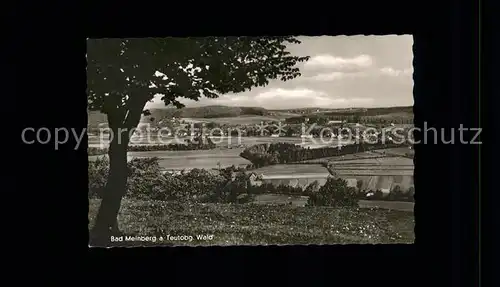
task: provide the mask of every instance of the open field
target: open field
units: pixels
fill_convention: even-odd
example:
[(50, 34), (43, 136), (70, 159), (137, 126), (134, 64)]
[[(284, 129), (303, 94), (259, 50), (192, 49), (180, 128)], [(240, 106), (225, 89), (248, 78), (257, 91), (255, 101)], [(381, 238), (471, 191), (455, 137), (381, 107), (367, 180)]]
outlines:
[[(239, 156), (239, 153), (244, 149), (240, 148), (235, 148), (231, 149), (223, 149), (201, 150), (197, 150), (175, 151), (132, 151), (128, 152), (128, 156), (135, 157), (148, 157), (171, 158), (177, 159), (182, 158), (200, 158), (223, 157), (232, 157)], [(96, 156), (88, 156), (91, 158)]]
[(266, 176), (279, 175), (284, 175), (307, 174), (329, 174), (328, 170), (320, 164), (279, 164), (277, 165), (273, 165), (260, 168), (253, 170), (258, 174), (265, 174)]
[(391, 148), (383, 150), (374, 150), (373, 153), (379, 154), (385, 152), (386, 155), (405, 156), (408, 154), (414, 154), (414, 151), (415, 150), (404, 147), (400, 147), (402, 148)]
[(381, 190), (387, 192), (398, 186), (404, 193), (408, 192), (414, 185), (413, 177), (414, 173), (414, 167), (412, 159), (401, 157), (387, 157), (383, 158), (368, 158), (356, 160), (349, 160), (334, 162), (333, 167), (337, 174), (347, 180), (351, 186), (360, 186), (362, 190), (371, 190), (369, 191)]
[[(303, 142), (307, 144), (313, 142), (309, 139), (302, 139), (298, 137), (276, 137), (278, 138), (270, 137), (240, 137), (234, 136), (230, 137), (226, 136), (212, 136), (211, 139), (217, 146), (234, 146), (243, 145), (248, 146), (265, 143), (270, 143), (281, 142), (301, 144)], [(176, 138), (172, 137), (159, 137), (156, 135), (148, 135), (136, 138), (129, 145), (151, 145), (160, 144), (181, 143), (190, 138), (191, 137), (180, 137)], [(98, 136), (88, 136), (88, 147), (97, 146), (102, 143), (106, 147), (110, 142), (106, 139), (101, 141)]]
[[(338, 141), (333, 141), (329, 144), (318, 144), (314, 143), (314, 140), (308, 139), (304, 139), (297, 137), (240, 137), (234, 136), (230, 137), (226, 136), (214, 136), (209, 138), (213, 141), (213, 143), (220, 147), (237, 147), (241, 146), (248, 147), (253, 145), (269, 143), (293, 143), (301, 146), (305, 148), (319, 148), (325, 146), (338, 146)], [(151, 135), (134, 139), (129, 145), (163, 145), (176, 143), (179, 144), (183, 143), (190, 137), (181, 137), (177, 138), (171, 137), (159, 137)], [(108, 147), (110, 142), (106, 139), (101, 141), (98, 136), (89, 136), (88, 141), (88, 147), (94, 147), (98, 148), (103, 147)], [(343, 140), (342, 145), (348, 144), (349, 143)]]
[(360, 207), (365, 208), (380, 208), (392, 210), (397, 210), (401, 211), (412, 212), (413, 214), (414, 208), (414, 202), (390, 201), (368, 200), (360, 200), (359, 205), (360, 203)]
[(257, 125), (262, 122), (275, 121), (285, 120), (285, 117), (273, 116), (258, 116), (244, 115), (242, 116), (232, 117), (210, 118), (183, 118), (183, 120), (189, 123), (197, 123), (201, 122), (207, 123), (212, 122), (218, 124), (223, 124), (244, 125), (250, 125), (254, 124)]
[[(157, 241), (154, 245), (213, 245), (269, 245), (292, 244), (371, 244), (414, 243), (414, 220), (412, 212), (378, 209), (351, 209), (320, 207), (299, 207), (283, 205), (237, 204), (185, 204), (172, 202), (150, 201), (138, 201), (124, 199), (118, 218), (119, 228), (128, 236), (156, 236), (158, 241), (159, 237), (182, 235), (193, 236), (193, 241), (170, 241), (164, 240), (162, 244)], [(89, 200), (89, 228), (92, 227), (99, 205), (100, 200)], [(196, 235), (213, 235), (213, 240), (197, 240)], [(139, 246), (148, 244), (141, 242), (127, 242), (129, 246)]]
[(391, 156), (389, 157), (369, 158), (357, 159), (347, 160), (343, 160), (338, 162), (334, 160), (331, 160), (335, 166), (339, 166), (343, 167), (366, 164), (370, 164), (376, 166), (413, 166), (413, 160), (408, 158), (402, 157), (397, 157)]
[(304, 207), (307, 202), (308, 198), (307, 196), (286, 195), (284, 194), (258, 194), (260, 195), (256, 195), (253, 203), (256, 204), (290, 204), (293, 206), (300, 207)]
[[(232, 166), (232, 165), (239, 166), (250, 164), (248, 160), (242, 158), (238, 155), (243, 149), (227, 149), (223, 150), (217, 149), (213, 150), (174, 151), (158, 151), (136, 152), (128, 152), (128, 160), (130, 161), (134, 158), (155, 157), (159, 157), (159, 163), (161, 168), (167, 170), (177, 170), (199, 168), (207, 169), (218, 168), (218, 162), (221, 168)], [(94, 160), (100, 157), (107, 157), (107, 155), (101, 156), (89, 156), (89, 160)]]
[(343, 177), (346, 176), (413, 176), (413, 170), (400, 170), (396, 169), (390, 170), (345, 170), (339, 169), (341, 170), (337, 170), (338, 175)]
[[(368, 153), (362, 153), (367, 157), (355, 159), (335, 161), (331, 161), (336, 174), (346, 180), (350, 186), (367, 191), (373, 191), (380, 190), (383, 192), (388, 192), (398, 186), (404, 194), (414, 186), (413, 176), (414, 172), (413, 160), (408, 158), (391, 156), (379, 156), (374, 157), (366, 156)], [(305, 186), (314, 181), (318, 181), (321, 187), (325, 183), (329, 173), (327, 169), (320, 164), (285, 164), (281, 165), (274, 165), (256, 169), (255, 172), (263, 175), (263, 181), (277, 185), (281, 184)]]
[[(217, 168), (219, 162), (222, 168), (233, 165), (238, 166), (250, 164), (251, 162), (239, 156), (244, 148), (218, 148), (211, 150), (175, 151), (158, 151), (128, 152), (129, 161), (133, 158), (156, 157), (160, 158), (160, 166), (165, 169), (174, 169), (172, 170), (199, 168), (204, 168), (208, 169)], [(358, 175), (362, 176), (375, 175), (413, 175), (413, 160), (408, 158), (390, 156), (386, 156), (371, 152), (364, 152), (364, 153), (348, 155), (341, 157), (334, 157), (322, 159), (332, 161), (337, 171), (340, 175)], [(266, 176), (296, 174), (321, 174), (328, 173), (327, 169), (320, 164), (280, 164), (256, 169), (255, 172), (265, 174)], [(98, 156), (89, 156), (89, 160), (95, 160)], [(264, 141), (271, 138), (263, 138)], [(261, 138), (251, 138), (255, 139), (261, 140)], [(309, 162), (319, 162), (317, 160)]]
[[(256, 204), (290, 204), (290, 202), (292, 206), (304, 207), (308, 200), (308, 196), (282, 195), (284, 194), (262, 194), (260, 195), (256, 195), (254, 202)], [(392, 210), (404, 211), (409, 212), (413, 212), (414, 207), (414, 203), (412, 202), (387, 201), (367, 200), (360, 200), (359, 204), (361, 208), (380, 208)]]
[(304, 163), (316, 163), (332, 161), (337, 162), (345, 161), (360, 160), (373, 158), (382, 158), (391, 157), (392, 155), (387, 154), (383, 154), (381, 153), (385, 150), (380, 150), (377, 154), (373, 151), (366, 151), (353, 154), (348, 154), (340, 156), (326, 157), (318, 159), (316, 159), (301, 161)]
[(377, 118), (390, 120), (405, 119), (413, 119), (413, 112), (411, 111), (401, 111), (399, 112), (392, 112), (384, 114), (378, 115), (365, 116), (369, 119), (372, 118)]

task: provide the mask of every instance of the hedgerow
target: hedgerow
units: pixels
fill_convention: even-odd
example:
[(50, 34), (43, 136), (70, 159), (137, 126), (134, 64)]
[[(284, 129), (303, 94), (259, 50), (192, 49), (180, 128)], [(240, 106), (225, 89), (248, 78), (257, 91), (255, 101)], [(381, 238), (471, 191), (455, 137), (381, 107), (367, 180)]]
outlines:
[[(163, 173), (156, 158), (135, 158), (128, 163), (127, 193), (125, 197), (143, 200), (151, 200), (195, 202), (243, 203), (252, 201), (255, 195), (269, 193), (302, 196), (309, 196), (309, 205), (332, 206), (356, 206), (358, 200), (380, 200), (413, 201), (413, 189), (406, 193), (396, 190), (388, 196), (380, 191), (372, 192), (361, 192), (352, 187), (347, 187), (345, 181), (329, 178), (324, 186), (320, 187), (317, 180), (305, 187), (285, 185), (281, 184), (277, 186), (271, 183), (264, 183), (260, 185), (252, 185), (250, 181), (251, 174), (244, 168), (232, 166), (215, 173), (205, 169), (195, 169), (188, 171), (183, 171), (178, 174)], [(94, 161), (90, 161), (88, 171), (89, 182), (88, 186), (90, 198), (100, 198), (105, 189), (109, 168), (109, 160), (105, 158), (99, 158)]]
[[(248, 177), (240, 168), (230, 167), (222, 170), (220, 174), (214, 174), (206, 170), (200, 169), (195, 169), (188, 171), (184, 171), (179, 174), (163, 173), (158, 163), (158, 158), (138, 158), (131, 160), (128, 164), (127, 190), (126, 197), (131, 198), (145, 200), (162, 200), (166, 201), (171, 200), (197, 202), (245, 202), (245, 198), (251, 199), (249, 196), (240, 196), (247, 193)], [(94, 198), (101, 198), (105, 189), (109, 168), (109, 160), (106, 158), (101, 158), (89, 162), (88, 174), (89, 178), (89, 197)]]
[(356, 189), (347, 185), (347, 181), (341, 178), (329, 177), (324, 185), (320, 187), (318, 191), (312, 193), (309, 197), (307, 204), (309, 206), (320, 206), (343, 207), (358, 207), (358, 201)]
[(339, 147), (325, 147), (312, 149), (306, 148), (290, 143), (284, 143), (258, 144), (247, 148), (239, 155), (242, 157), (250, 161), (255, 167), (260, 167), (277, 164), (295, 163), (308, 160), (312, 160), (357, 153), (361, 147), (366, 151), (370, 150), (383, 149), (394, 147), (400, 147), (401, 145), (387, 142), (387, 143), (365, 144), (361, 146), (357, 144), (352, 144), (344, 146), (340, 149)]

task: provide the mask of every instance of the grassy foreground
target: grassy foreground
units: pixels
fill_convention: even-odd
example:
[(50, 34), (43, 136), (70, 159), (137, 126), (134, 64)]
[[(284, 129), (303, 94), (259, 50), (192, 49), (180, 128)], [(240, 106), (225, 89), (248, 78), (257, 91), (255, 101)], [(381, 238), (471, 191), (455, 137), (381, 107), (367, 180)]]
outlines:
[[(221, 245), (266, 245), (299, 244), (363, 244), (414, 243), (414, 217), (412, 212), (394, 211), (379, 209), (350, 209), (319, 207), (298, 207), (279, 205), (236, 204), (201, 204), (155, 201), (144, 201), (124, 199), (118, 219), (119, 226), (124, 236), (156, 236), (156, 242), (132, 240), (114, 243), (110, 246), (176, 245), (198, 246)], [(89, 228), (92, 227), (100, 202), (96, 199), (89, 199)], [(166, 239), (167, 235), (174, 236), (186, 236), (182, 238), (174, 238)], [(201, 235), (209, 235), (207, 239), (196, 239)], [(160, 235), (165, 239), (160, 242)], [(188, 236), (192, 236), (192, 241)]]

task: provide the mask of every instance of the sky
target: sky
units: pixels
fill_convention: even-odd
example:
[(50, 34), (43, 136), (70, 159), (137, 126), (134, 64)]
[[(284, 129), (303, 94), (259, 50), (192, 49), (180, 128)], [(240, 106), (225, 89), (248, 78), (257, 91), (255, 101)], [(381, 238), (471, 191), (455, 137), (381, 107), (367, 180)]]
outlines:
[[(268, 86), (255, 88), (247, 92), (222, 95), (216, 99), (201, 98), (198, 102), (185, 99), (179, 100), (188, 107), (215, 105), (261, 107), (268, 109), (286, 109), (308, 107), (331, 108), (409, 106), (413, 105), (413, 90), (412, 67), (413, 55), (412, 51), (413, 39), (412, 35), (364, 36), (333, 36), (297, 37), (302, 43), (289, 45), (288, 50), (295, 56), (311, 56), (309, 61), (297, 65), (302, 75), (295, 79), (285, 82), (278, 80), (271, 80)], [(157, 97), (153, 102), (147, 104), (146, 108), (159, 108), (166, 107)]]

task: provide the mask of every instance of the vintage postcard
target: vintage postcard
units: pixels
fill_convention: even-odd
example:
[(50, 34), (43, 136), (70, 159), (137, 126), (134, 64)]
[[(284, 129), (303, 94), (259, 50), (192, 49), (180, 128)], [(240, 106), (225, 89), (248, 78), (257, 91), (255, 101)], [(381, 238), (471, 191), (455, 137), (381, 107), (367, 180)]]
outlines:
[(234, 37), (109, 39), (88, 39), (87, 52), (88, 108), (89, 243), (91, 247), (136, 246), (196, 246), (414, 243), (413, 124), (412, 35), (360, 36)]

